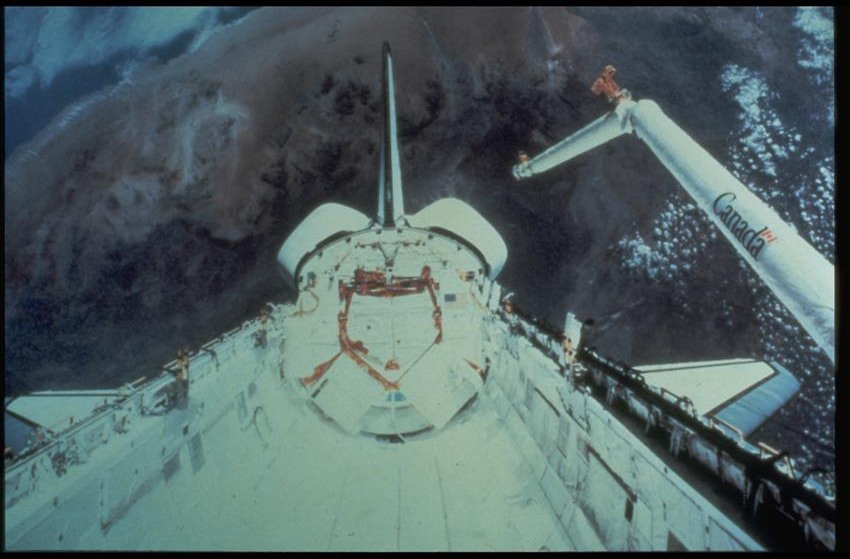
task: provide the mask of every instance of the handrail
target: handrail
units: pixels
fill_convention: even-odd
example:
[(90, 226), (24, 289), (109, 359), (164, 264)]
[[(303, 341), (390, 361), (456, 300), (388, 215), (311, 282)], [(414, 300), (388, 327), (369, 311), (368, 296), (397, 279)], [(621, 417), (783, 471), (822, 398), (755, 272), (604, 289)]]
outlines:
[[(802, 484), (795, 478), (774, 467), (773, 462), (767, 461), (760, 457), (756, 448), (742, 440), (736, 441), (724, 432), (712, 427), (711, 421), (728, 426), (726, 422), (713, 417), (707, 425), (697, 417), (693, 417), (676, 405), (668, 401), (662, 396), (643, 388), (632, 378), (612, 366), (592, 348), (582, 347), (578, 353), (579, 360), (588, 366), (593, 367), (625, 384), (631, 388), (651, 405), (660, 408), (663, 412), (681, 422), (704, 440), (721, 449), (736, 461), (744, 466), (749, 475), (761, 478), (774, 484), (786, 495), (803, 503), (821, 517), (832, 523), (836, 523), (836, 511), (833, 503), (811, 486)], [(741, 431), (729, 426), (734, 431)]]

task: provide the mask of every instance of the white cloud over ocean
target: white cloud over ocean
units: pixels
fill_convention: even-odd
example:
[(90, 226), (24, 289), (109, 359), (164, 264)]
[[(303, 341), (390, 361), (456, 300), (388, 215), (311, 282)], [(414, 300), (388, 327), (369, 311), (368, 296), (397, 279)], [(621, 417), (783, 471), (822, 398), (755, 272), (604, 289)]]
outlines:
[(49, 87), (56, 75), (65, 70), (99, 64), (124, 53), (131, 58), (141, 57), (153, 48), (167, 44), (184, 32), (195, 32), (197, 37), (207, 37), (211, 29), (218, 25), (222, 14), (235, 8), (209, 7), (87, 7), (75, 8), (18, 7), (5, 9), (5, 88), (7, 98), (25, 94), (32, 86)]

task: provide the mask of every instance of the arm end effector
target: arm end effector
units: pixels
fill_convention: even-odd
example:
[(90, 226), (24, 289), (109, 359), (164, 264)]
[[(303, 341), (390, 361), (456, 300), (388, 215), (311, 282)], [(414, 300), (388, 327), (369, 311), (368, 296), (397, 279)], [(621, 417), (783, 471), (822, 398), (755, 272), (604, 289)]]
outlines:
[(631, 131), (631, 127), (625, 117), (632, 105), (631, 94), (625, 89), (620, 89), (613, 79), (615, 68), (609, 64), (593, 84), (591, 90), (594, 94), (607, 96), (608, 101), (616, 105), (616, 110), (598, 119), (531, 160), (524, 151), (519, 152), (519, 161), (512, 169), (513, 177), (518, 180), (528, 178), (536, 174), (547, 170), (624, 133)]
[(512, 172), (515, 179), (519, 180), (530, 177), (534, 174), (532, 169), (530, 160), (525, 151), (519, 151), (518, 156), (518, 163), (513, 167)]

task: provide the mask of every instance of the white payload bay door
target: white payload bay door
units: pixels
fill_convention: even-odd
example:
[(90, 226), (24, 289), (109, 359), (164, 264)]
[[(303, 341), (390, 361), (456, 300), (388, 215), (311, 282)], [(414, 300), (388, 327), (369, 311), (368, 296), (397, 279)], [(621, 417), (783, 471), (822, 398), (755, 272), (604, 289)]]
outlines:
[(12, 399), (6, 406), (6, 411), (11, 413), (31, 423), (52, 431), (61, 431), (75, 422), (87, 418), (99, 406), (114, 402), (120, 396), (119, 392), (113, 389), (105, 390), (92, 389), (83, 391), (50, 391), (36, 392)]
[(751, 359), (731, 359), (726, 360), (657, 365), (636, 366), (648, 384), (665, 389), (678, 396), (686, 396), (691, 399), (697, 412), (702, 415), (719, 419), (738, 427), (745, 437), (753, 432), (798, 392), (800, 385), (793, 375), (780, 365)]

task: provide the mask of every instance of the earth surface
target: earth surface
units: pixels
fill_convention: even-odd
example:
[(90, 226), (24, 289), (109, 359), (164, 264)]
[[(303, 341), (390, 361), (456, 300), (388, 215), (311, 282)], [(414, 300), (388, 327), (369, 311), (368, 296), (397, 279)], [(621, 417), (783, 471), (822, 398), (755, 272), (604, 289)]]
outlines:
[(501, 280), (519, 306), (559, 327), (567, 310), (596, 321), (590, 342), (603, 353), (634, 365), (750, 356), (779, 362), (801, 379), (802, 391), (753, 437), (790, 451), (804, 468), (835, 469), (835, 368), (793, 318), (747, 267), (644, 144), (631, 137), (621, 138), (526, 182), (516, 183), (509, 172), (520, 149), (533, 155), (610, 110), (608, 102), (591, 94), (589, 86), (607, 63), (617, 67), (616, 80), (638, 99), (651, 98), (680, 126), (776, 210), (834, 264), (834, 26), (831, 8), (348, 8), (6, 8), (5, 13), (5, 388), (7, 396), (34, 390), (114, 386), (154, 372), (184, 345), (196, 347), (257, 313), (266, 301), (291, 301), (295, 293), (281, 279), (274, 256), (285, 238), (316, 205), (332, 200), (374, 215), (382, 103), (380, 87), (381, 43), (390, 41), (394, 55), (406, 208), (410, 214), (446, 195), (468, 201), (502, 233), (510, 252)]

